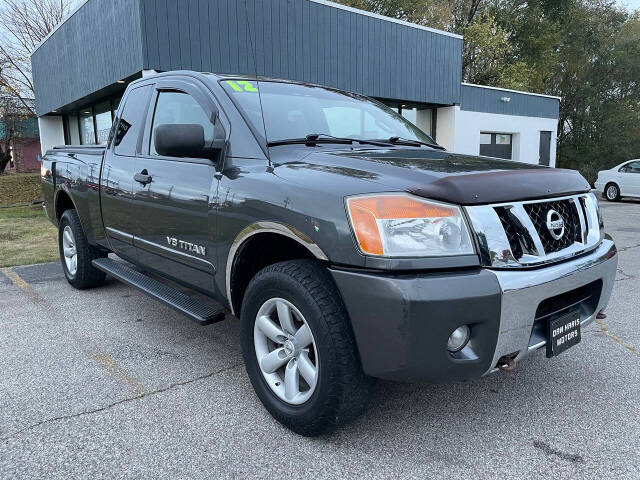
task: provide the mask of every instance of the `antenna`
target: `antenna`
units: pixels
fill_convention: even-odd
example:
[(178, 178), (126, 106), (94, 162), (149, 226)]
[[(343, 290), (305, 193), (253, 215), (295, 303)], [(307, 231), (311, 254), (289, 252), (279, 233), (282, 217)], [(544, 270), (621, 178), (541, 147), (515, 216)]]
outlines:
[[(268, 143), (266, 124), (264, 117), (264, 113), (262, 101), (261, 97), (260, 84), (258, 80), (257, 57), (253, 41), (253, 37), (251, 29), (251, 24), (249, 21), (249, 10), (247, 4), (248, 0), (244, 0), (245, 10), (245, 15), (247, 24), (247, 28), (249, 37), (249, 41), (251, 52), (253, 57), (254, 69), (256, 81), (256, 87), (258, 91), (258, 95), (261, 115), (262, 119), (265, 141), (268, 145)], [(266, 150), (267, 159), (269, 160), (269, 164), (271, 165), (271, 161), (268, 146)]]

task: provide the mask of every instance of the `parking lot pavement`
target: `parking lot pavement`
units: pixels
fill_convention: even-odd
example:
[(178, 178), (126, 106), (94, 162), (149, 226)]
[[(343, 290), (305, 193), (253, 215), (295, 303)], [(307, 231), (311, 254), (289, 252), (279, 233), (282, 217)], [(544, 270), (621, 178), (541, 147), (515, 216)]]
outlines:
[(271, 419), (253, 393), (242, 364), (238, 338), (238, 321), (232, 318), (208, 327), (199, 327), (168, 308), (115, 280), (96, 290), (78, 292), (67, 285), (57, 263), (2, 270), (0, 280), (0, 478), (263, 478), (276, 474), (286, 478), (463, 478), (640, 479), (640, 282), (640, 202), (603, 203), (605, 223), (620, 249), (620, 267), (607, 318), (586, 328), (581, 344), (551, 361), (540, 355), (522, 362), (514, 372), (494, 374), (472, 382), (447, 385), (416, 385), (381, 382), (366, 414), (351, 425), (324, 437), (310, 440), (291, 433)]

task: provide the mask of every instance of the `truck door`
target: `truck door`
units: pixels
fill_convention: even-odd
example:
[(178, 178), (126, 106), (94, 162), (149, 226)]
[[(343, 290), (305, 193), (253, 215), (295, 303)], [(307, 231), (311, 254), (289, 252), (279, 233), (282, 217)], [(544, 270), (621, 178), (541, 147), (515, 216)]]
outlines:
[(122, 101), (123, 106), (119, 108), (114, 122), (116, 126), (113, 136), (105, 152), (100, 177), (100, 198), (103, 221), (109, 243), (114, 252), (126, 259), (135, 261), (135, 248), (133, 244), (133, 231), (137, 219), (132, 210), (135, 158), (139, 142), (144, 129), (144, 124), (149, 98), (152, 91), (152, 85), (146, 85), (130, 89), (126, 96)]
[[(214, 235), (216, 221), (214, 200), (218, 183), (214, 161), (206, 158), (182, 158), (162, 156), (157, 153), (154, 145), (155, 129), (161, 125), (184, 124), (199, 124), (203, 127), (206, 141), (213, 140), (214, 128), (211, 117), (213, 97), (198, 81), (165, 79), (156, 84), (147, 121), (141, 154), (137, 157), (134, 181), (134, 208), (136, 219), (133, 233), (139, 265), (175, 279), (205, 293), (214, 293), (215, 257), (215, 247), (211, 240)], [(219, 116), (216, 122), (224, 122)]]

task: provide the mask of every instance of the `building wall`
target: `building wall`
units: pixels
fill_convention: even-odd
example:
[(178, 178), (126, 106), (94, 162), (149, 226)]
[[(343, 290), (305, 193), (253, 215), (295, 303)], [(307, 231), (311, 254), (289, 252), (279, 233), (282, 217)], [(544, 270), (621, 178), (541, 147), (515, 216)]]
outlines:
[(85, 3), (69, 18), (56, 29), (34, 52), (31, 57), (37, 112), (38, 116), (49, 113), (141, 71), (143, 62), (141, 37), (140, 0), (90, 0)]
[(88, 97), (117, 82), (147, 70), (161, 71), (187, 69), (220, 73), (256, 74), (305, 81), (341, 88), (385, 99), (438, 104), (452, 104), (460, 101), (462, 37), (370, 14), (320, 0), (175, 0), (87, 0), (38, 47), (31, 57), (39, 116), (68, 107), (70, 103), (89, 104)]
[(468, 111), (462, 110), (460, 106), (438, 108), (437, 127), (437, 141), (446, 148), (457, 153), (478, 155), (480, 148), (480, 132), (487, 132), (512, 134), (512, 160), (535, 164), (539, 164), (539, 153), (540, 131), (551, 131), (550, 166), (555, 166), (557, 129), (557, 119), (549, 118)]
[(461, 110), (486, 113), (558, 119), (559, 114), (560, 97), (541, 95), (517, 91), (462, 83), (461, 89)]
[(460, 107), (450, 106), (452, 107), (445, 107), (437, 109), (436, 119), (437, 117), (436, 132), (436, 142), (451, 151), (455, 151), (456, 130), (456, 112)]
[(317, 0), (247, 0), (246, 9), (244, 1), (230, 0), (209, 1), (205, 0), (142, 0), (144, 69), (166, 70), (187, 69), (225, 73), (253, 74), (311, 82), (382, 98), (429, 103), (451, 104), (459, 101), (460, 91), (462, 41), (460, 37), (378, 17), (331, 3)]
[(53, 115), (51, 116), (43, 116), (38, 118), (38, 122), (40, 135), (41, 153), (44, 155), (46, 151), (56, 146), (65, 144), (63, 121), (63, 117), (58, 115)]

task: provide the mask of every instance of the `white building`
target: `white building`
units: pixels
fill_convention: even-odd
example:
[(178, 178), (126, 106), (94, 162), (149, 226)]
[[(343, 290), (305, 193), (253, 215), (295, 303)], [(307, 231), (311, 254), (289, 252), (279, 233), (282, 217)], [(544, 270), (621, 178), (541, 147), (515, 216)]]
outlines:
[(555, 166), (557, 128), (560, 97), (556, 97), (469, 84), (462, 84), (461, 105), (438, 108), (437, 115), (436, 141), (447, 148), (458, 153), (494, 156), (528, 163)]

